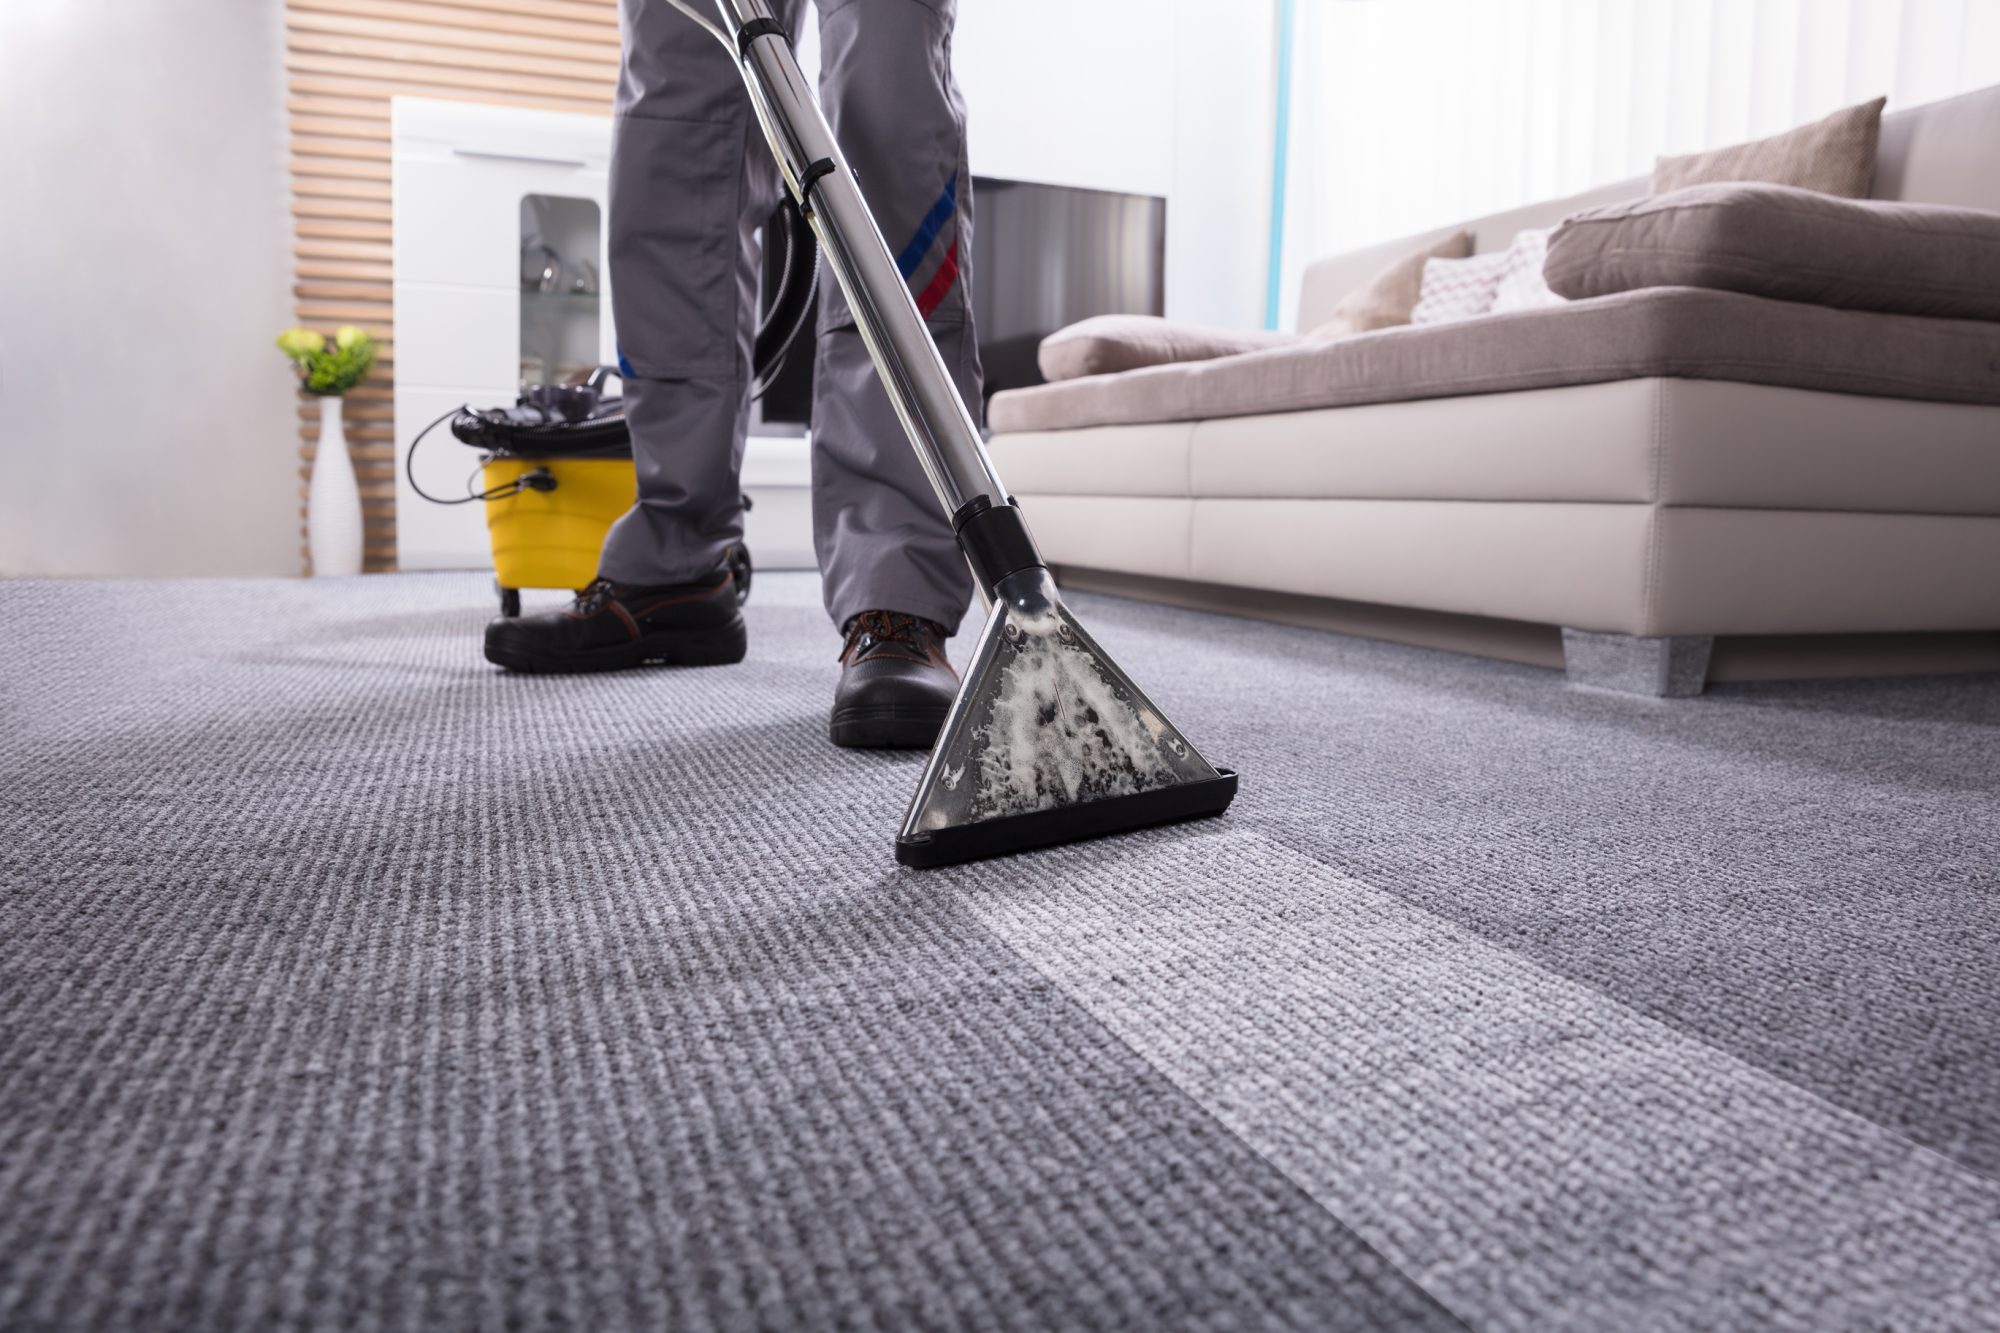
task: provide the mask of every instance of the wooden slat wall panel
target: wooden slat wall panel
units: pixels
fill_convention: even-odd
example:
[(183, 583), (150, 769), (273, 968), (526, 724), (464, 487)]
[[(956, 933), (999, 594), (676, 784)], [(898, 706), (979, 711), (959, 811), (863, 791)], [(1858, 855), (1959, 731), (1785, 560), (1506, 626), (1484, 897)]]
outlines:
[[(287, 0), (285, 54), (292, 196), (295, 318), (324, 332), (341, 323), (361, 324), (383, 341), (382, 355), (370, 379), (348, 396), (345, 427), (363, 493), (365, 569), (394, 569), (397, 442), (393, 437), (394, 334), (391, 256), (389, 97), (398, 94), (603, 114), (610, 112), (618, 55), (617, 0)], [(302, 393), (299, 412), (301, 529), (318, 416), (316, 403)]]

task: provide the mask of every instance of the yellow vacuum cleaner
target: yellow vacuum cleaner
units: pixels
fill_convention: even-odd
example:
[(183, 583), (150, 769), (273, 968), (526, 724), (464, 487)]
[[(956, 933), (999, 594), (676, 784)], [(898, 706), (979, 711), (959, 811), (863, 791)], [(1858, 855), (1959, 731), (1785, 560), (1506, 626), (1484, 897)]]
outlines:
[[(527, 386), (512, 407), (483, 409), (460, 407), (432, 422), (411, 442), (404, 464), (410, 484), (423, 499), (440, 504), (484, 503), (497, 585), (502, 615), (519, 615), (522, 589), (580, 589), (595, 578), (601, 549), (610, 525), (633, 505), (636, 489), (635, 468), (621, 396), (604, 392), (617, 371), (603, 366), (581, 384)], [(476, 481), (463, 497), (439, 497), (424, 491), (413, 473), (416, 448), (436, 426), (448, 420), (454, 438), (482, 452)], [(737, 542), (726, 555), (740, 602), (747, 599), (753, 571), (748, 547)]]

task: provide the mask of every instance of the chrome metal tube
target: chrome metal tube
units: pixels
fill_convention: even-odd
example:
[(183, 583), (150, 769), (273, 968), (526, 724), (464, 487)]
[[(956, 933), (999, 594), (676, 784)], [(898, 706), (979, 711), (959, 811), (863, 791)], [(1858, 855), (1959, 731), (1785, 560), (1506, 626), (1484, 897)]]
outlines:
[(713, 30), (730, 47), (788, 187), (808, 218), (901, 422), (948, 517), (965, 516), (956, 535), (992, 610), (897, 839), (897, 859), (908, 866), (938, 865), (1223, 812), (1237, 791), (1235, 775), (1209, 765), (1072, 616), (986, 455), (982, 441), (813, 94), (804, 81), (784, 31), (764, 0), (714, 0), (723, 22)]
[[(947, 516), (979, 496), (1002, 505), (1007, 495), (984, 449), (980, 434), (933, 342), (920, 312), (783, 33), (774, 32), (752, 38), (739, 61), (755, 112), (778, 161), (787, 186), (806, 213), (897, 413)], [(776, 20), (764, 0), (716, 0), (726, 30), (734, 34), (756, 19)]]

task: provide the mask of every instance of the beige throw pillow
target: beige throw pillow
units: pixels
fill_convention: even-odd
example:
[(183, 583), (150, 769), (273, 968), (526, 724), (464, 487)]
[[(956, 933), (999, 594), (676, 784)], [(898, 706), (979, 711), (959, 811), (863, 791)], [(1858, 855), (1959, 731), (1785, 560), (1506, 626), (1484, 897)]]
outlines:
[(1472, 253), (1473, 238), (1468, 232), (1460, 231), (1396, 261), (1358, 289), (1350, 292), (1337, 304), (1329, 319), (1305, 335), (1309, 341), (1324, 342), (1374, 330), (1409, 324), (1421, 293), (1426, 262), (1432, 259), (1464, 259)]
[(1298, 336), (1289, 332), (1223, 330), (1178, 323), (1154, 316), (1108, 315), (1087, 318), (1043, 338), (1038, 351), (1038, 366), (1047, 381), (1056, 382), (1171, 363), (1206, 360), (1295, 343)]
[(1867, 198), (1872, 185), (1884, 98), (1840, 110), (1820, 120), (1768, 138), (1697, 154), (1657, 158), (1651, 185), (1652, 194), (1663, 194), (1694, 185), (1725, 181), (1776, 183), (1848, 198)]

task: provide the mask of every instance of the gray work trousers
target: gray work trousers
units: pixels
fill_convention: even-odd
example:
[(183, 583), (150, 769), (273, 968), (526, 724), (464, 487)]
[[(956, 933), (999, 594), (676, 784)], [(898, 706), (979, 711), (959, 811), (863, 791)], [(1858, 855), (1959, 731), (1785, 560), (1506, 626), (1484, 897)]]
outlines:
[[(637, 503), (612, 527), (600, 556), (600, 574), (618, 582), (656, 584), (684, 581), (714, 572), (742, 531), (739, 476), (745, 441), (760, 250), (752, 234), (779, 202), (782, 182), (727, 51), (663, 0), (621, 0), (622, 66), (616, 101), (609, 201), (609, 253), (617, 335), (638, 477)], [(956, 0), (819, 0), (822, 104), (963, 396), (978, 418), (981, 378), (969, 300), (972, 220), (963, 103), (949, 68)], [(828, 611), (838, 627), (863, 610), (886, 609), (923, 617), (955, 629), (970, 600), (971, 580), (946, 519), (890, 406), (842, 296), (822, 265), (811, 434), (814, 537)], [(773, 6), (796, 35), (805, 0), (784, 0)]]

